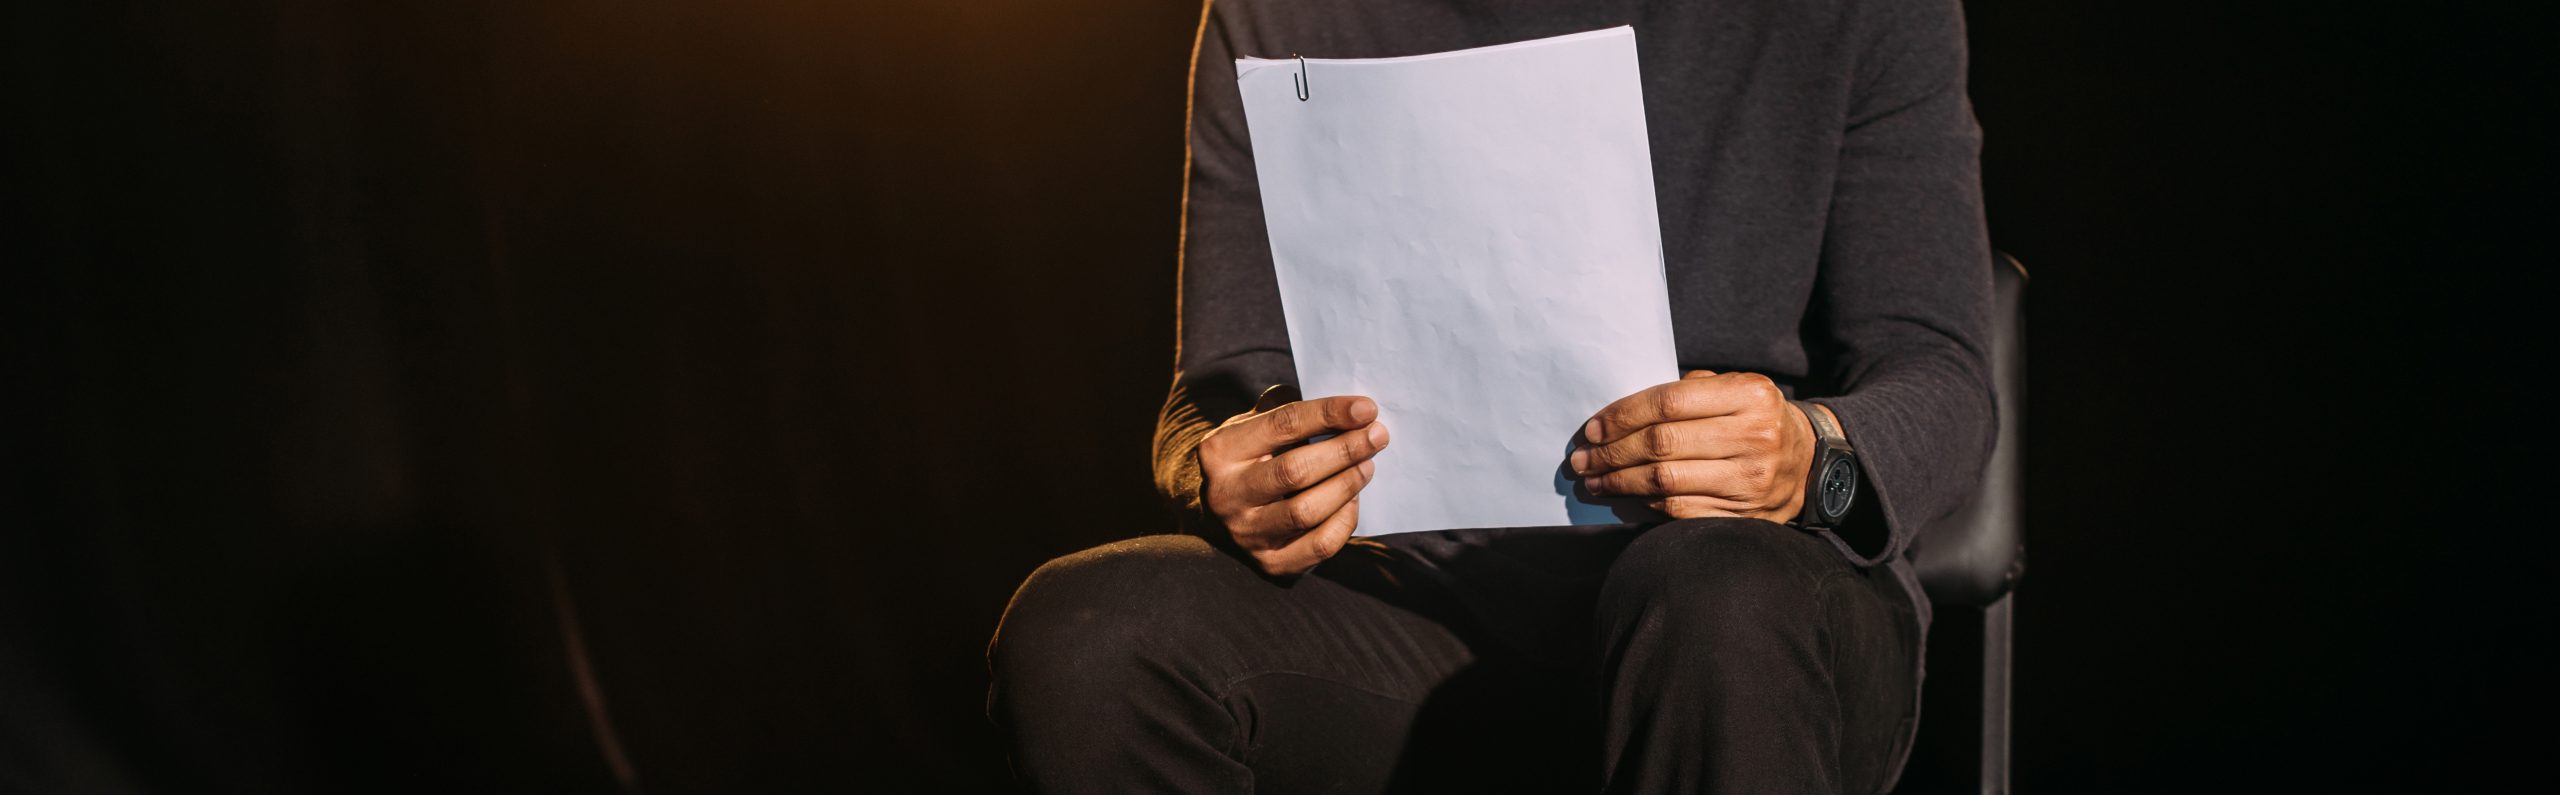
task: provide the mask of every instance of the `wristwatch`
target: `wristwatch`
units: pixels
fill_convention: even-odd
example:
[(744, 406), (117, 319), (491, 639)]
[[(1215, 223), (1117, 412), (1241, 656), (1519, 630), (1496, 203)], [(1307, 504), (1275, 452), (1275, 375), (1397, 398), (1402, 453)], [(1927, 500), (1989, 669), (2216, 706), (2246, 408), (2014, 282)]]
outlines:
[(1811, 401), (1798, 400), (1793, 402), (1807, 417), (1816, 435), (1815, 451), (1803, 507), (1793, 524), (1806, 529), (1823, 530), (1836, 529), (1849, 514), (1859, 490), (1860, 470), (1854, 450), (1830, 415)]

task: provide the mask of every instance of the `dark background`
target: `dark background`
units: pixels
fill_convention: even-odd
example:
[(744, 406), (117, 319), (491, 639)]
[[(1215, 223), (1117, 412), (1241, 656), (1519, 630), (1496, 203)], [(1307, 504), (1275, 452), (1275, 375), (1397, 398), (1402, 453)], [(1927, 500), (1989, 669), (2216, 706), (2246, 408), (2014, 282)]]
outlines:
[[(1048, 556), (1167, 526), (1148, 486), (1146, 441), (1170, 368), (1184, 85), (1198, 2), (557, 2), (11, 4), (8, 15), (0, 360), (0, 790), (608, 789), (625, 774), (652, 791), (996, 787), (1005, 774), (981, 708), (984, 643), (1015, 583)], [(2549, 152), (2548, 24), (2501, 10), (2414, 5), (1975, 2), (1969, 8), (1993, 239), (2031, 266), (2030, 573), (2020, 593), (2015, 778), (2024, 789), (2484, 787), (2539, 760), (2550, 709), (2552, 554), (2526, 442), (2545, 423), (2523, 380), (2545, 369)]]

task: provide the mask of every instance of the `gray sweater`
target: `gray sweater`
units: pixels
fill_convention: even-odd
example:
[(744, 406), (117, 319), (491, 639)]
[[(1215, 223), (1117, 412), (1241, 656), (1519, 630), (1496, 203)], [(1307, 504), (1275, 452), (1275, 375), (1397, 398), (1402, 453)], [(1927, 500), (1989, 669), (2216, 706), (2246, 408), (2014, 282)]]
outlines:
[[(1913, 537), (1958, 508), (1974, 489), (1994, 441), (1994, 401), (1985, 345), (1989, 319), (1989, 261), (1978, 178), (1979, 133), (1966, 93), (1966, 49), (1958, 0), (1621, 0), (1614, 2), (1490, 0), (1215, 0), (1202, 26), (1194, 64), (1183, 236), (1177, 374), (1156, 433), (1156, 481), (1187, 521), (1201, 521), (1196, 443), (1214, 424), (1248, 408), (1262, 387), (1295, 379), (1232, 59), (1240, 56), (1356, 58), (1429, 53), (1632, 24), (1637, 38), (1676, 345), (1682, 368), (1759, 372), (1835, 410), (1864, 462), (1864, 499), (1881, 507), (1831, 539), (1858, 566), (1885, 564), (1911, 586), (1907, 552)], [(1467, 532), (1388, 537), (1428, 558), (1452, 556), (1473, 542)]]

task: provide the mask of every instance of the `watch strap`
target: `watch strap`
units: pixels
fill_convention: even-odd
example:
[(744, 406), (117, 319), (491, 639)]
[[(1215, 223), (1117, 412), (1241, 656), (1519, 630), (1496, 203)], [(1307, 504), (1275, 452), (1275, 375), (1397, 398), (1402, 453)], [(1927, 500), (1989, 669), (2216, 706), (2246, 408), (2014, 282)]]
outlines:
[(1818, 404), (1807, 400), (1792, 400), (1794, 404), (1806, 415), (1819, 441), (1844, 445), (1848, 444), (1845, 434), (1833, 420), (1832, 416)]

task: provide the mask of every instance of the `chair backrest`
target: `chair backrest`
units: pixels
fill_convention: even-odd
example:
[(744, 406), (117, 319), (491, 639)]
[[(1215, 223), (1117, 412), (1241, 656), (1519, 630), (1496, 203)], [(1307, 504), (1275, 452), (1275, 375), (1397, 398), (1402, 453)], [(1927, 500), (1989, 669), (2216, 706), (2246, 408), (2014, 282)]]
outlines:
[(1994, 310), (1990, 346), (1998, 412), (1997, 445), (1988, 464), (1977, 496), (1970, 505), (1924, 532), (1915, 542), (1914, 555), (1918, 575), (1933, 604), (1988, 605), (2005, 595), (2024, 571), (2022, 476), (2020, 453), (2024, 397), (2023, 290), (2028, 279), (2024, 268), (2015, 258), (2000, 252), (1993, 257)]

